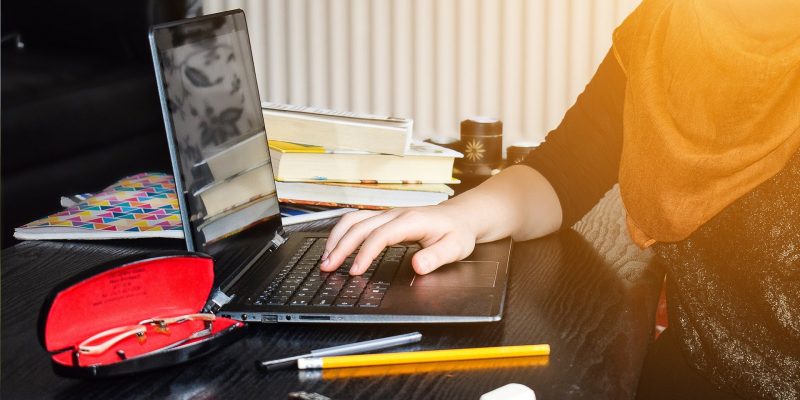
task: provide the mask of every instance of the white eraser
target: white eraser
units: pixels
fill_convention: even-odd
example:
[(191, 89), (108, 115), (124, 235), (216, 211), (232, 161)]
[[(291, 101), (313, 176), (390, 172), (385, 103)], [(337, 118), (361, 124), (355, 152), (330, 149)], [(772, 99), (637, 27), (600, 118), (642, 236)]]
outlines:
[(480, 400), (535, 400), (536, 398), (534, 391), (530, 388), (524, 385), (516, 383), (511, 383), (484, 394), (480, 398)]

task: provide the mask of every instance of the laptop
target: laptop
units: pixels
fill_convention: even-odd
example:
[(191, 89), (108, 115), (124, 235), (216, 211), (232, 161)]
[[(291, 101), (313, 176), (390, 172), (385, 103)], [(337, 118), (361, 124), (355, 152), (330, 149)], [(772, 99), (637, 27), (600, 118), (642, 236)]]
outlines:
[(244, 12), (236, 10), (154, 26), (149, 35), (186, 242), (187, 250), (207, 253), (215, 259), (216, 288), (204, 310), (247, 322), (338, 323), (448, 323), (497, 321), (501, 318), (506, 291), (511, 239), (477, 245), (473, 254), (465, 260), (447, 265), (428, 275), (416, 275), (410, 265), (411, 256), (420, 248), (415, 244), (394, 245), (384, 250), (362, 276), (349, 276), (348, 269), (354, 254), (334, 273), (322, 273), (318, 266), (328, 234), (299, 232), (286, 235), (282, 225), (267, 141), (269, 126), (265, 128)]

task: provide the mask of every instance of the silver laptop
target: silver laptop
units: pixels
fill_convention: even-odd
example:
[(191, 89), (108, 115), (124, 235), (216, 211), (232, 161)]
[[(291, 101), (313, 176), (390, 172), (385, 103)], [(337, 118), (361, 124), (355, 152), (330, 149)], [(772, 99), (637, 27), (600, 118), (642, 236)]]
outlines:
[(348, 269), (353, 256), (335, 273), (322, 273), (317, 265), (325, 245), (326, 233), (296, 233), (286, 235), (282, 226), (267, 142), (269, 127), (265, 129), (244, 13), (239, 10), (154, 26), (149, 35), (188, 251), (205, 252), (214, 258), (218, 286), (204, 309), (235, 319), (258, 322), (353, 323), (425, 323), (497, 321), (501, 318), (506, 290), (511, 240), (478, 245), (469, 259), (444, 266), (433, 273), (423, 276), (415, 275), (410, 265), (411, 256), (420, 248), (415, 244), (387, 247), (363, 276), (349, 276)]

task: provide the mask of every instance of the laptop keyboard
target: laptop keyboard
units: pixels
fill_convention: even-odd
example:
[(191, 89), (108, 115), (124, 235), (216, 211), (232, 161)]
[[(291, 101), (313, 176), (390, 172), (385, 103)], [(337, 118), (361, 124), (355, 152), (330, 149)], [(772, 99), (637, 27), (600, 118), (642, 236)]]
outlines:
[(325, 247), (326, 238), (306, 238), (295, 254), (282, 266), (276, 278), (262, 291), (253, 298), (252, 305), (267, 305), (355, 307), (378, 307), (390, 285), (391, 281), (410, 246), (392, 246), (384, 249), (361, 276), (349, 276), (349, 270), (355, 257), (355, 253), (350, 255), (336, 271), (328, 273), (319, 270), (319, 262)]

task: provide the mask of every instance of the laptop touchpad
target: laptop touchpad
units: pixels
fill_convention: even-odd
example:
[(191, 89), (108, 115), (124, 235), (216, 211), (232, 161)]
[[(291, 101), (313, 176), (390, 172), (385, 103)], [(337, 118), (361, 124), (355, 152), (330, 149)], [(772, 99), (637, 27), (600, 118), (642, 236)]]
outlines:
[(500, 263), (494, 261), (460, 261), (446, 265), (427, 275), (416, 275), (412, 281), (410, 286), (425, 287), (457, 287), (461, 288), (476, 287), (494, 287), (496, 283), (497, 271)]

